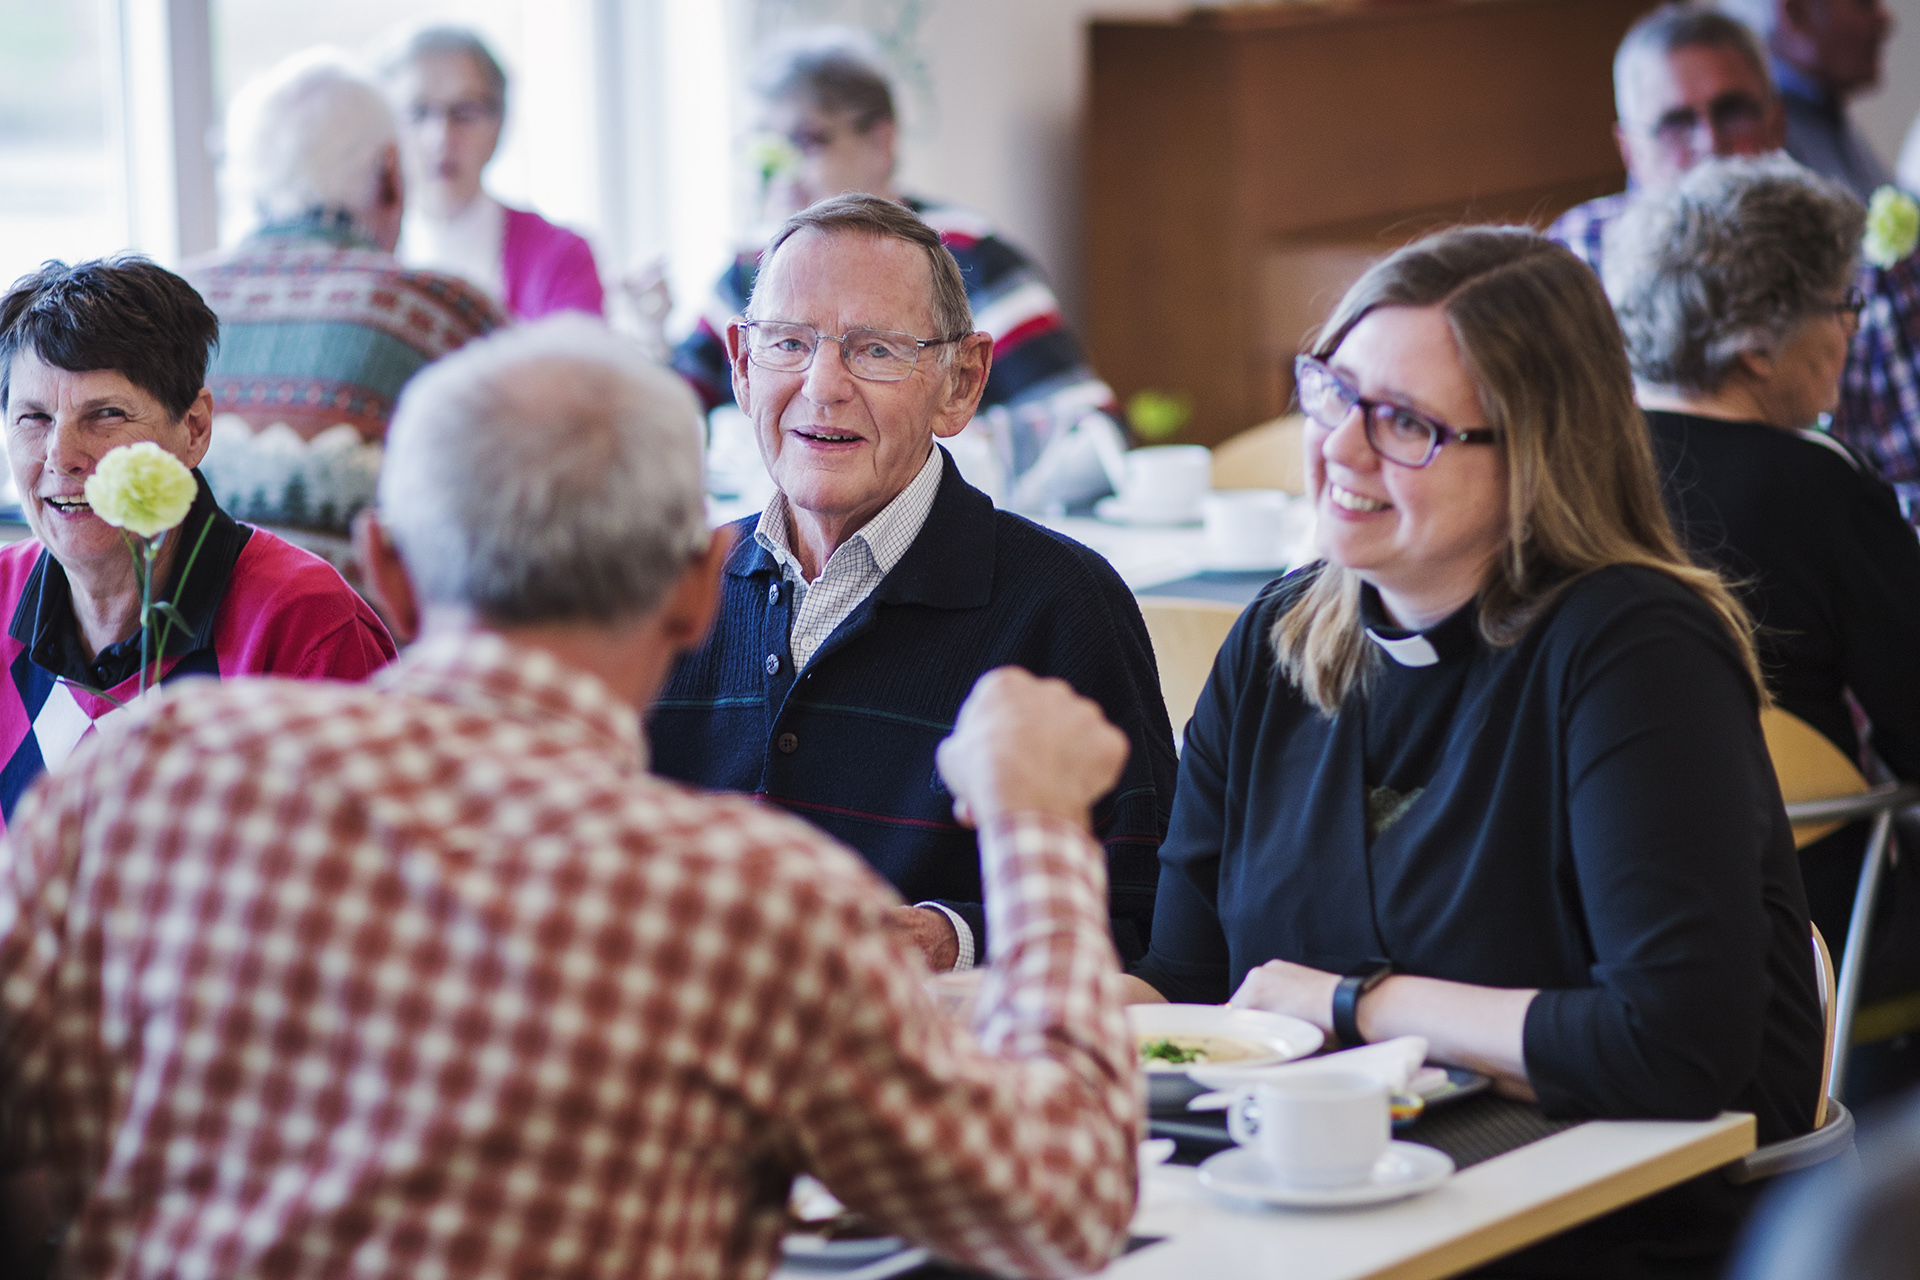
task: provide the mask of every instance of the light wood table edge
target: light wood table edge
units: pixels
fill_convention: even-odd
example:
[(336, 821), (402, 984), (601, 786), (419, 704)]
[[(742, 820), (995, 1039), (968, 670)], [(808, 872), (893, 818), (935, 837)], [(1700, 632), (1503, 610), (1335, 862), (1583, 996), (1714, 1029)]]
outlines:
[[(1365, 1280), (1430, 1280), (1478, 1267), (1736, 1160), (1756, 1150), (1756, 1120), (1750, 1113), (1726, 1113), (1722, 1118), (1739, 1118), (1743, 1123), (1728, 1126), (1681, 1151), (1654, 1156), (1541, 1204), (1517, 1218), (1499, 1221), (1374, 1272)], [(1540, 1141), (1552, 1142), (1558, 1134)]]

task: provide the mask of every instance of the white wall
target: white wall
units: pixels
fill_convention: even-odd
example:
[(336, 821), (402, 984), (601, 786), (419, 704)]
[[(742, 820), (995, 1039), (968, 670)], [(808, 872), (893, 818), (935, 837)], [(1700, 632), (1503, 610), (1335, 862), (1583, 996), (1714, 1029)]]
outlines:
[(1854, 118), (1889, 168), (1896, 162), (1904, 136), (1920, 111), (1920, 0), (1883, 0), (1895, 20), (1895, 30), (1885, 55), (1881, 86), (1871, 94), (1855, 100)]

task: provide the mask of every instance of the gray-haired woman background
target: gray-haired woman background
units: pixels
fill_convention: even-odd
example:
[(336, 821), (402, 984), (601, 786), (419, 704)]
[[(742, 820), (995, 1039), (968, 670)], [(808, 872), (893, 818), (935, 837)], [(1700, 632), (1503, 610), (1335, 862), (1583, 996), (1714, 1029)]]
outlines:
[[(1861, 753), (1848, 696), (1867, 714), (1871, 750), (1900, 778), (1920, 778), (1920, 547), (1888, 488), (1814, 423), (1837, 404), (1840, 376), (1862, 300), (1852, 287), (1865, 215), (1852, 194), (1784, 157), (1709, 162), (1693, 170), (1670, 195), (1640, 203), (1612, 229), (1605, 256), (1607, 289), (1616, 307), (1676, 528), (1693, 550), (1738, 583), (1757, 624), (1761, 661), (1778, 704), (1813, 725), (1853, 759)], [(1831, 941), (1844, 937), (1865, 839), (1858, 826), (1806, 847), (1801, 860), (1812, 917)], [(1881, 927), (1866, 976), (1867, 1000), (1920, 986), (1920, 928)], [(1920, 882), (1908, 857), (1882, 900), (1889, 923), (1920, 912)], [(1911, 1068), (1884, 1061), (1877, 1088), (1871, 1060), (1862, 1060), (1855, 1101), (1913, 1076)]]

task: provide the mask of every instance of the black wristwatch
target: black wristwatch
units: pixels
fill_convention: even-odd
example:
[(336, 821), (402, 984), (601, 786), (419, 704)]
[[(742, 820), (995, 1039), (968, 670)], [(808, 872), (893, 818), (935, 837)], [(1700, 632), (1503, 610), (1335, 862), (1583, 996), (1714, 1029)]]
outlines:
[(1375, 958), (1363, 962), (1348, 972), (1339, 982), (1332, 997), (1331, 1020), (1336, 1036), (1343, 1046), (1353, 1047), (1366, 1043), (1357, 1025), (1357, 1006), (1361, 997), (1394, 972), (1394, 965), (1390, 960)]

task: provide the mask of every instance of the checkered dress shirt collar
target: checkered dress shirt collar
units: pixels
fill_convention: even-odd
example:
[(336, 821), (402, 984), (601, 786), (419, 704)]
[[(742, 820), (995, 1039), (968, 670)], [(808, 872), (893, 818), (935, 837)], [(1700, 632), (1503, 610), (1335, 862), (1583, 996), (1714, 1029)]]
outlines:
[(539, 651), (471, 634), (426, 641), (366, 685), (262, 680), (195, 686), (130, 712), (126, 729), (87, 744), (19, 806), (0, 857), (0, 1087), (15, 1163), (46, 1163), (69, 1228), (59, 1273), (76, 1276), (580, 1277), (759, 1277), (775, 1263), (788, 1173), (804, 1166), (876, 1224), (993, 1271), (1046, 1276), (1098, 1268), (1122, 1239), (1133, 1201), (1140, 1087), (1106, 923), (1104, 860), (1083, 831), (1027, 819), (981, 833), (994, 952), (970, 1034), (932, 1007), (923, 963), (885, 928), (895, 900), (857, 857), (802, 823), (744, 798), (703, 795), (644, 774), (638, 717), (600, 682)]
[(783, 579), (793, 585), (794, 607), (788, 646), (795, 670), (803, 669), (834, 630), (853, 613), (903, 558), (923, 528), (937, 496), (944, 465), (944, 451), (934, 446), (916, 477), (877, 514), (836, 549), (816, 579), (809, 584), (791, 547), (790, 508), (784, 494), (777, 492), (762, 513), (753, 537), (781, 566)]

